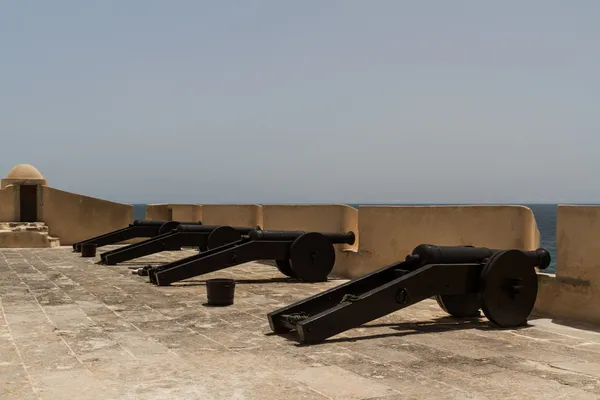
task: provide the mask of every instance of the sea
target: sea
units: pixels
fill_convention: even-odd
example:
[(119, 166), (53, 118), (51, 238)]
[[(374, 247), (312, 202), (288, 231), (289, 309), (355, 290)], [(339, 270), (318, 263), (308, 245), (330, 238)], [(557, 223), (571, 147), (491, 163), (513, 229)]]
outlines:
[[(541, 246), (549, 251), (552, 257), (552, 261), (550, 267), (543, 272), (555, 273), (556, 257), (556, 220), (557, 204), (523, 204), (531, 209), (534, 214), (540, 233), (540, 238)], [(134, 208), (134, 219), (145, 219), (145, 212), (146, 204), (133, 204)], [(377, 204), (380, 205), (406, 205), (404, 204)], [(358, 207), (358, 204), (348, 204), (351, 206)], [(376, 204), (368, 204), (372, 206)]]

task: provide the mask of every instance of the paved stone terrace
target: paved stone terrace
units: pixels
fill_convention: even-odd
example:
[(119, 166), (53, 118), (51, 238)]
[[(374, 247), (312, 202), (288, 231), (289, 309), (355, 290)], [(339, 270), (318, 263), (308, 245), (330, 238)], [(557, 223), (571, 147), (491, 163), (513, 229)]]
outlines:
[[(146, 278), (131, 274), (127, 266), (110, 267), (95, 265), (97, 259), (84, 259), (65, 247), (56, 249), (0, 249), (0, 399), (372, 399), (600, 399), (600, 333), (576, 329), (539, 319), (532, 321), (532, 326), (518, 330), (490, 330), (485, 319), (459, 322), (446, 317), (433, 300), (425, 302), (330, 339), (326, 344), (303, 346), (270, 333), (266, 312), (340, 283), (303, 284), (284, 280), (273, 267), (260, 264), (244, 265), (170, 287), (154, 287)], [(204, 307), (206, 277), (238, 277), (235, 306), (220, 308)], [(183, 256), (188, 251), (165, 253), (152, 259), (155, 263)]]

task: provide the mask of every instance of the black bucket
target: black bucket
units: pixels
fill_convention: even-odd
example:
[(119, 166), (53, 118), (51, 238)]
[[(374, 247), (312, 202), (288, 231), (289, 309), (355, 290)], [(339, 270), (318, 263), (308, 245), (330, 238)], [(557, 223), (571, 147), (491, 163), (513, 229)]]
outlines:
[(97, 244), (87, 243), (82, 243), (80, 249), (81, 247), (81, 257), (95, 257), (96, 255)]
[(207, 291), (207, 295), (208, 305), (215, 306), (225, 306), (232, 305), (234, 301), (235, 283), (234, 279), (224, 279), (218, 278), (216, 279), (211, 279), (206, 282)]

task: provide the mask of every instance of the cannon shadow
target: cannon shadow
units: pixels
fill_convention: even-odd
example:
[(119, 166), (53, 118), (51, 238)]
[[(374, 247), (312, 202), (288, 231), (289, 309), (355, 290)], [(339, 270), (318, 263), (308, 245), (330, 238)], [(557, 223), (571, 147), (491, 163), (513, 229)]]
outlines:
[(555, 318), (539, 314), (533, 314), (530, 316), (530, 320), (537, 324), (546, 321), (550, 323), (564, 328), (571, 329), (588, 332), (592, 334), (599, 334), (598, 338), (600, 338), (600, 326), (592, 323), (580, 321), (572, 320), (564, 318)]

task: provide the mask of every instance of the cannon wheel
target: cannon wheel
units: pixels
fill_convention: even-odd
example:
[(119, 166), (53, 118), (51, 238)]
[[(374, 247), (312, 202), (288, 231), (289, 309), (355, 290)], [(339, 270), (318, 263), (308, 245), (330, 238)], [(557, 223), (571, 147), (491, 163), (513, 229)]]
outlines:
[(284, 275), (293, 278), (297, 278), (297, 276), (295, 272), (292, 268), (288, 259), (284, 259), (282, 260), (276, 260), (276, 266), (279, 271)]
[(333, 245), (329, 239), (320, 233), (314, 232), (309, 232), (301, 235), (292, 242), (290, 249), (290, 264), (292, 269), (300, 280), (310, 282), (320, 282), (327, 281), (327, 278), (335, 263), (335, 250)]
[(229, 226), (219, 226), (212, 231), (209, 235), (207, 241), (207, 249), (214, 249), (241, 239), (241, 234), (235, 229)]
[(510, 328), (525, 325), (530, 314), (534, 307), (537, 296), (538, 287), (537, 274), (535, 268), (521, 250), (506, 250), (497, 253), (489, 259), (482, 270), (481, 277), (483, 289), (481, 293), (482, 309), (485, 315), (491, 323), (503, 328)]
[(479, 293), (475, 294), (443, 295), (436, 295), (435, 298), (440, 308), (452, 316), (458, 318), (471, 318), (480, 316), (479, 310), (481, 307), (481, 301)]

